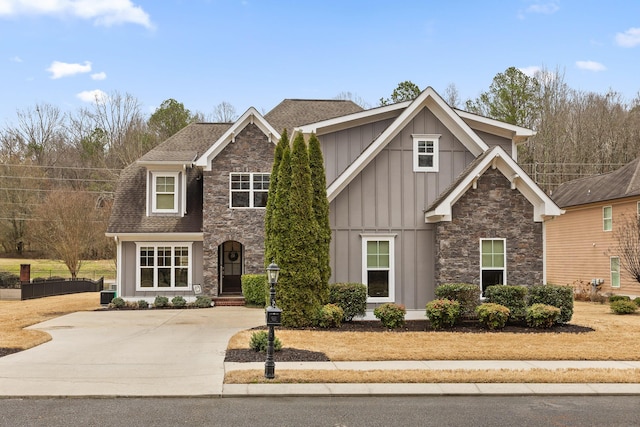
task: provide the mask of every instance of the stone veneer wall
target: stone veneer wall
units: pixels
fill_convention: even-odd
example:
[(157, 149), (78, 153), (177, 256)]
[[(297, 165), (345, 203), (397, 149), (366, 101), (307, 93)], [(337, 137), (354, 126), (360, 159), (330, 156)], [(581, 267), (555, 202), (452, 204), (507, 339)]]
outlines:
[(244, 273), (249, 274), (264, 273), (264, 225), (265, 209), (231, 209), (229, 195), (229, 173), (234, 172), (253, 172), (270, 173), (273, 162), (275, 144), (268, 141), (267, 137), (255, 124), (249, 124), (235, 137), (235, 142), (229, 143), (226, 147), (212, 162), (212, 171), (204, 171), (203, 198), (203, 244), (204, 292), (214, 296), (218, 295), (218, 246), (224, 242), (231, 240), (240, 242), (243, 246)]
[(452, 222), (441, 222), (436, 225), (436, 264), (435, 268), (436, 286), (445, 283), (463, 283), (480, 284), (480, 238), (506, 238), (506, 257), (507, 285), (527, 285), (542, 284), (543, 276), (543, 248), (542, 223), (533, 222), (533, 207), (517, 189), (512, 190), (509, 182), (499, 170), (488, 169), (478, 180), (476, 189), (470, 189), (452, 206)]

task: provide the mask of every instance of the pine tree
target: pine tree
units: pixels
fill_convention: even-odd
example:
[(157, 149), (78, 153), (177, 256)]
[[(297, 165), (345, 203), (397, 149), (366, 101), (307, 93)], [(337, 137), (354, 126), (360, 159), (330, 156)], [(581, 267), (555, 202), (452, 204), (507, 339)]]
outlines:
[(319, 141), (315, 134), (311, 134), (308, 142), (309, 160), (313, 193), (313, 204), (314, 214), (318, 227), (318, 238), (317, 247), (318, 265), (320, 273), (321, 281), (320, 295), (323, 302), (327, 301), (329, 292), (328, 285), (331, 274), (330, 257), (331, 228), (329, 218), (329, 204), (326, 191), (326, 176), (323, 157)]
[(274, 208), (276, 201), (276, 197), (279, 169), (285, 149), (288, 149), (289, 145), (287, 130), (284, 129), (280, 139), (275, 148), (274, 161), (270, 177), (270, 183), (266, 209), (265, 216), (265, 257), (264, 259), (265, 267), (269, 265), (274, 259), (273, 247), (272, 243), (273, 235), (273, 223)]

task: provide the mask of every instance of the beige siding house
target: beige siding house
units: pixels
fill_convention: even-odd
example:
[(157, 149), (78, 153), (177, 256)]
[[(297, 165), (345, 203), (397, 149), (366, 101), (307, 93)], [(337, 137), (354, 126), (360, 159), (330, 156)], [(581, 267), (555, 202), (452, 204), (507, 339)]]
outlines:
[(596, 280), (600, 283), (602, 293), (610, 293), (634, 296), (640, 296), (640, 285), (625, 269), (618, 248), (617, 233), (624, 222), (630, 219), (635, 220), (640, 210), (640, 161), (636, 160), (611, 173), (576, 180), (564, 184), (557, 189), (552, 196), (558, 205), (566, 211), (565, 215), (546, 220), (547, 279), (550, 283), (571, 285), (578, 281), (589, 282)]
[(435, 287), (446, 282), (472, 282), (483, 289), (492, 284), (538, 284), (544, 282), (544, 220), (561, 214), (561, 209), (517, 166), (517, 146), (534, 134), (530, 130), (452, 108), (430, 87), (414, 100), (364, 111), (350, 101), (285, 100), (264, 116), (252, 107), (233, 124), (192, 124), (149, 152), (123, 173), (107, 234), (118, 241), (118, 294), (126, 298), (152, 298), (155, 294), (192, 296), (195, 283), (214, 298), (240, 296), (239, 277), (245, 273), (262, 273), (264, 264), (264, 210), (275, 143), (285, 127), (291, 136), (317, 134), (324, 154), (328, 197), (330, 202), (332, 282), (359, 282), (367, 285), (369, 308), (384, 302), (402, 303), (409, 309), (421, 310), (434, 296)]

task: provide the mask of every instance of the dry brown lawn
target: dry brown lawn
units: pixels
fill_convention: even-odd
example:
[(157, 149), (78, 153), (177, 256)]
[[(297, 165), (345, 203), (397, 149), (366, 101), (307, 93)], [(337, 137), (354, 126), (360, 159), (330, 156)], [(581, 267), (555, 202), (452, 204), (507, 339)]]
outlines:
[[(367, 333), (277, 330), (277, 336), (286, 347), (323, 352), (333, 361), (436, 360), (640, 360), (640, 314), (619, 316), (611, 313), (608, 305), (576, 302), (571, 323), (594, 328), (594, 332), (575, 334), (560, 333), (520, 334), (511, 333), (391, 332)], [(276, 370), (275, 382), (288, 383), (458, 383), (490, 383), (636, 383), (640, 382), (640, 369), (615, 370), (609, 369), (567, 369), (555, 370), (533, 369), (529, 370), (462, 370), (440, 371), (422, 370), (386, 371), (376, 370), (366, 371)], [(225, 383), (265, 383), (263, 370), (239, 370), (226, 373)], [(228, 348), (247, 348), (252, 331), (241, 331), (230, 340)]]
[(55, 296), (23, 301), (0, 301), (0, 348), (10, 348), (27, 349), (51, 340), (50, 335), (43, 331), (23, 329), (29, 326), (63, 315), (80, 311), (91, 311), (100, 307), (99, 293), (91, 292), (78, 294)]

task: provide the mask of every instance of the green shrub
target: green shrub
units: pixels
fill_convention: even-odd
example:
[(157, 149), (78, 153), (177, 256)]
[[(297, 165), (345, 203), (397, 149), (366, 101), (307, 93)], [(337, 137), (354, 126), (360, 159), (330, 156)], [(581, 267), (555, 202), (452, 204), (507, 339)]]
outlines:
[(147, 301), (142, 299), (137, 302), (138, 308), (143, 309), (144, 309), (148, 308), (149, 304)]
[(628, 296), (624, 295), (617, 295), (613, 294), (608, 297), (609, 304), (610, 303), (618, 301), (629, 301), (632, 299)]
[(169, 306), (169, 300), (167, 297), (163, 296), (156, 296), (154, 302), (154, 306), (157, 308), (164, 308)]
[(385, 327), (389, 329), (393, 329), (398, 328), (403, 326), (405, 322), (406, 308), (402, 305), (391, 303), (386, 303), (379, 306), (374, 309), (374, 316), (380, 320)]
[(243, 296), (247, 305), (252, 306), (265, 307), (269, 302), (269, 285), (266, 274), (245, 274), (241, 276), (241, 284)]
[(569, 286), (561, 286), (546, 284), (548, 285), (539, 285), (531, 286), (528, 290), (528, 305), (539, 304), (544, 304), (553, 306), (559, 308), (561, 313), (557, 323), (567, 323), (572, 319), (574, 303), (573, 296), (573, 289)]
[(510, 312), (509, 320), (511, 321), (518, 322), (524, 320), (526, 311), (527, 288), (524, 286), (498, 285), (490, 286), (485, 290), (485, 295), (487, 302), (501, 305), (507, 307)]
[(615, 314), (620, 314), (618, 315), (627, 314), (631, 314), (638, 310), (638, 306), (633, 301), (629, 300), (624, 300), (620, 299), (622, 300), (617, 300), (611, 303), (610, 306), (611, 311)]
[[(249, 344), (250, 348), (256, 352), (266, 352), (268, 347), (268, 331), (259, 331), (252, 333)], [(282, 348), (282, 344), (278, 337), (274, 337), (274, 350), (279, 352)]]
[(323, 328), (327, 328), (340, 327), (344, 316), (344, 312), (342, 308), (335, 304), (325, 304), (319, 311), (317, 319), (317, 323), (319, 327)]
[(434, 329), (441, 329), (445, 327), (452, 327), (460, 317), (461, 313), (461, 305), (458, 301), (447, 299), (437, 299), (431, 301), (426, 304), (426, 314), (431, 324)]
[(116, 297), (112, 299), (111, 304), (114, 308), (119, 308), (117, 309), (124, 308), (126, 305), (126, 303), (123, 298), (119, 297)]
[(330, 296), (329, 297), (329, 303), (338, 305), (344, 311), (344, 321), (348, 322), (352, 321), (354, 317), (364, 317), (366, 313), (367, 289), (366, 285), (359, 283), (336, 283), (329, 285)]
[(526, 308), (526, 321), (528, 326), (536, 328), (550, 328), (557, 322), (561, 315), (561, 309), (555, 306), (538, 303)]
[(200, 308), (207, 308), (211, 307), (212, 298), (211, 300), (211, 298), (207, 296), (199, 295), (198, 297), (197, 295), (195, 302), (194, 301), (194, 306)]
[(494, 303), (485, 303), (480, 305), (476, 308), (476, 312), (478, 315), (478, 320), (481, 325), (491, 330), (502, 329), (505, 325), (510, 316), (510, 310), (506, 306)]
[(440, 299), (445, 299), (457, 301), (460, 305), (461, 316), (467, 316), (475, 314), (475, 309), (480, 303), (480, 297), (481, 291), (479, 286), (477, 285), (461, 283), (449, 283), (438, 286), (435, 291), (435, 295)]
[(180, 296), (174, 296), (171, 301), (173, 306), (176, 308), (182, 308), (186, 307), (187, 303), (184, 297)]
[(635, 304), (639, 307), (640, 307), (640, 297), (637, 297), (633, 300)]
[(19, 276), (9, 272), (0, 272), (0, 288), (20, 288), (20, 280)]

